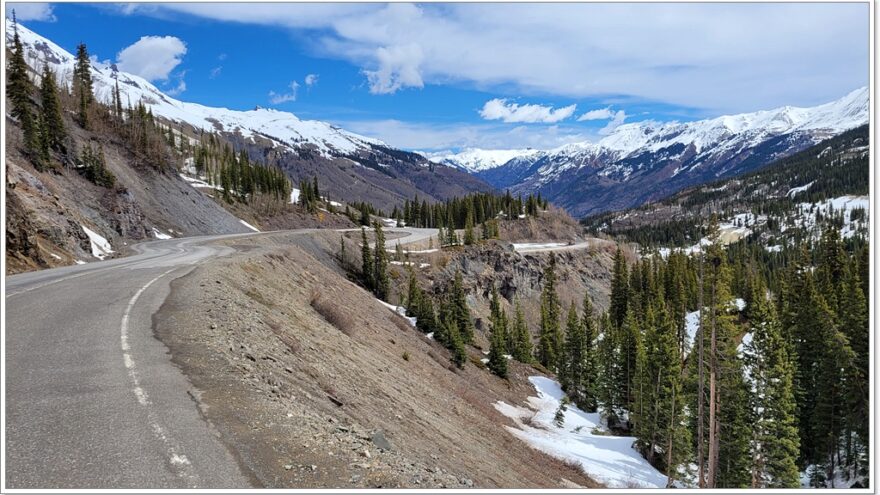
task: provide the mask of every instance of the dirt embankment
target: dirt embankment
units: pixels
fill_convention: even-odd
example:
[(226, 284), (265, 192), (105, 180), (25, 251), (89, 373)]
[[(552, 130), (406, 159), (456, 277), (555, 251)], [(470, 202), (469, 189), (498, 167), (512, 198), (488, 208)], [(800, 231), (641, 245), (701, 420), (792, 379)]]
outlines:
[(451, 366), (448, 352), (345, 278), (331, 257), (339, 245), (339, 234), (329, 232), (295, 236), (267, 236), (234, 242), (248, 244), (248, 251), (198, 268), (173, 284), (173, 292), (154, 320), (157, 336), (168, 345), (174, 360), (192, 380), (203, 415), (217, 427), (226, 442), (259, 483), (267, 487), (483, 487), (492, 488), (598, 486), (577, 469), (533, 450), (507, 432), (504, 426), (511, 424), (492, 407), (497, 400), (518, 404), (535, 392), (525, 379), (536, 370), (513, 362), (510, 381), (500, 379), (478, 366), (480, 351), (470, 348), (471, 360), (462, 371)]

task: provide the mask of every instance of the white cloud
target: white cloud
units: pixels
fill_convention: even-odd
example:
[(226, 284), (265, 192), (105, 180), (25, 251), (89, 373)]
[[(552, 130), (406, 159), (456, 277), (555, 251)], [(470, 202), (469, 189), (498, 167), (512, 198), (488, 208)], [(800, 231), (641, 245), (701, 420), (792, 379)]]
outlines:
[(297, 92), (300, 85), (297, 81), (292, 81), (288, 87), (292, 90), (288, 93), (277, 93), (271, 90), (268, 95), (270, 103), (275, 105), (291, 101), (295, 101), (297, 96)]
[(117, 54), (117, 65), (120, 70), (138, 75), (150, 81), (167, 80), (172, 71), (182, 62), (182, 58), (187, 52), (186, 44), (178, 38), (171, 36), (143, 36), (135, 43), (125, 48)]
[(185, 81), (181, 78), (178, 83), (174, 88), (168, 89), (163, 92), (171, 96), (176, 96), (186, 91), (187, 86)]
[(352, 4), (233, 4), (170, 3), (166, 4), (139, 4), (138, 10), (183, 12), (213, 19), (278, 26), (309, 31), (310, 49), (316, 55), (346, 60), (362, 68), (373, 93), (387, 93), (431, 83), (510, 88), (509, 93), (580, 98), (630, 97), (713, 111), (738, 112), (770, 108), (786, 104), (806, 106), (829, 101), (869, 82), (869, 5), (865, 3), (646, 3), (550, 3)]
[(414, 122), (395, 120), (339, 121), (338, 124), (344, 128), (360, 134), (379, 139), (405, 149), (420, 150), (427, 152), (455, 149), (473, 148), (496, 149), (508, 149), (530, 147), (538, 149), (549, 149), (575, 142), (595, 141), (598, 136), (585, 133), (582, 128), (557, 125), (537, 127), (524, 125), (513, 127), (489, 123), (468, 124), (464, 123), (443, 124)]
[(610, 120), (599, 132), (600, 135), (608, 135), (621, 125), (622, 125), (628, 116), (624, 110), (613, 111), (610, 106), (606, 108), (594, 109), (583, 114), (576, 120), (581, 121), (606, 120)]
[(210, 71), (209, 76), (210, 79), (214, 79), (218, 77), (221, 73), (223, 68), (223, 66), (217, 66)]
[(602, 128), (599, 132), (600, 135), (607, 135), (611, 133), (618, 127), (623, 124), (627, 116), (624, 110), (620, 110), (612, 114), (613, 116), (608, 124)]
[(304, 84), (308, 87), (310, 87), (317, 84), (318, 83), (319, 75), (315, 74), (309, 74), (305, 76), (304, 80)]
[(419, 67), (423, 59), (423, 54), (419, 45), (414, 44), (386, 47), (380, 47), (376, 49), (376, 60), (379, 67), (375, 70), (363, 70), (368, 80), (371, 94), (391, 94), (402, 88), (409, 87), (422, 88), (424, 85)]
[(580, 116), (577, 120), (580, 121), (603, 120), (610, 119), (616, 114), (609, 107), (602, 109), (597, 109), (589, 111)]
[(12, 13), (14, 10), (17, 21), (43, 21), (52, 22), (56, 21), (53, 11), (53, 6), (48, 3), (7, 3), (6, 6), (7, 9), (6, 14), (8, 18), (12, 18)]
[(504, 99), (495, 98), (486, 102), (479, 113), (484, 120), (500, 120), (506, 123), (555, 123), (568, 118), (575, 112), (576, 108), (575, 104), (555, 109), (550, 106), (531, 104), (523, 104), (509, 103)]

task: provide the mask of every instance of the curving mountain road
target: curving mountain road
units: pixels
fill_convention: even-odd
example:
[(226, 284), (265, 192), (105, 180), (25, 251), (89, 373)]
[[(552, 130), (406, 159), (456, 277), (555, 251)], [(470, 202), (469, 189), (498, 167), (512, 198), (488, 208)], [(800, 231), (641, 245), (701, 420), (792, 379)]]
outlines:
[[(6, 277), (5, 400), (5, 488), (244, 488), (254, 485), (213, 428), (201, 417), (188, 380), (172, 363), (164, 345), (153, 337), (152, 318), (169, 293), (171, 281), (190, 272), (196, 265), (233, 253), (236, 249), (216, 242), (236, 237), (315, 232), (308, 230), (198, 237), (147, 242), (134, 247), (135, 256)], [(389, 229), (406, 235), (390, 242), (406, 244), (423, 240), (437, 231), (426, 229)]]

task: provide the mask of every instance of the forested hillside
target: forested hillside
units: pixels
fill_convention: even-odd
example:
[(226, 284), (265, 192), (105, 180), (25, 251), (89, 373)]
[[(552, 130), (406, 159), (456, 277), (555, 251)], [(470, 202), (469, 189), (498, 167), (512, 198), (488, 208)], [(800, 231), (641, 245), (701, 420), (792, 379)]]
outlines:
[(639, 244), (643, 257), (629, 270), (621, 257), (615, 270), (610, 313), (604, 320), (599, 356), (611, 356), (600, 375), (613, 386), (596, 388), (598, 401), (611, 417), (628, 418), (648, 458), (686, 479), (696, 465), (695, 485), (709, 487), (835, 487), (866, 486), (869, 453), (869, 370), (868, 127), (847, 132), (756, 172), (687, 190), (659, 203), (632, 210), (588, 218), (583, 222), (589, 229)]

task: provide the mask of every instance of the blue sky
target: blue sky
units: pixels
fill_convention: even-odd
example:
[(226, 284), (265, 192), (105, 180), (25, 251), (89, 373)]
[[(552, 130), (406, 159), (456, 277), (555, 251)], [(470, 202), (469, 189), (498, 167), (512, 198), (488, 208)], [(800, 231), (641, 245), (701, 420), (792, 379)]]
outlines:
[(688, 120), (789, 105), (808, 106), (830, 101), (869, 83), (869, 4), (397, 4), (8, 4), (28, 27), (71, 51), (82, 40), (100, 61), (118, 62), (122, 70), (138, 73), (183, 100), (238, 109), (268, 106), (292, 112), (301, 118), (321, 119), (408, 149), (439, 150), (481, 147), (489, 148), (552, 147), (576, 141), (600, 139), (618, 124), (648, 120)]

